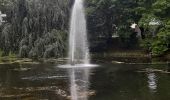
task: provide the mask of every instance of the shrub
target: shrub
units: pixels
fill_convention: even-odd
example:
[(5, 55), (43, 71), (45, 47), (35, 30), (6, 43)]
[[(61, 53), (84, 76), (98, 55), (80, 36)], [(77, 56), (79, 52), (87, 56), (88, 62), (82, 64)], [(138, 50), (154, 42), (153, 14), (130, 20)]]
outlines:
[(3, 52), (0, 48), (0, 57), (4, 56), (3, 55)]
[(140, 45), (145, 51), (150, 52), (151, 51), (152, 41), (154, 40), (147, 38), (143, 40), (142, 40), (140, 44)]
[(156, 40), (158, 41), (152, 43), (152, 48), (151, 46), (152, 50), (152, 54), (156, 56), (160, 56), (164, 54), (168, 49), (168, 48), (164, 42), (160, 40)]

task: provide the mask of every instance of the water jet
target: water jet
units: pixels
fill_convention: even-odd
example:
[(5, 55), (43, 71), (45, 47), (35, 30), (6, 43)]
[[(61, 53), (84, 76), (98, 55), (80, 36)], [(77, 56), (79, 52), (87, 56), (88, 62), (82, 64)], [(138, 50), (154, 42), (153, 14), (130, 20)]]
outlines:
[(69, 57), (68, 64), (59, 66), (59, 68), (64, 68), (68, 69), (70, 80), (70, 85), (71, 99), (74, 100), (88, 100), (88, 93), (87, 95), (89, 84), (89, 77), (90, 69), (94, 67), (97, 67), (97, 65), (90, 64), (89, 49), (87, 35), (86, 25), (85, 12), (84, 14), (83, 0), (75, 0), (74, 5), (72, 10), (70, 27), (69, 42), (69, 51), (68, 53)]

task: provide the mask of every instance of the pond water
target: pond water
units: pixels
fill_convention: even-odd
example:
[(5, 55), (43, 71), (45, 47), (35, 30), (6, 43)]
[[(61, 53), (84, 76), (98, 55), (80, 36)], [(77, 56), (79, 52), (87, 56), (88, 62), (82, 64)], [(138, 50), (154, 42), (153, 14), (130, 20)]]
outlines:
[[(170, 65), (168, 64), (121, 64), (101, 63), (99, 68), (93, 68), (91, 74), (89, 96), (90, 96), (89, 100), (170, 100)], [(0, 65), (0, 100), (70, 100), (69, 87), (69, 82), (68, 75), (66, 69), (57, 68), (57, 65), (51, 64), (23, 64), (25, 65), (17, 64), (7, 64), (3, 65)]]

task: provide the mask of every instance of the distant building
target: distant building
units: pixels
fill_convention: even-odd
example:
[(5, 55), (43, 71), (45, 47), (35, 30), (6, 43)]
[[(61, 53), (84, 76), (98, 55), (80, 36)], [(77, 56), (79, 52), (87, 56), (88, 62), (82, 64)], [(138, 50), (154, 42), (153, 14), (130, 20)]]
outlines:
[(1, 10), (0, 13), (0, 25), (2, 25), (2, 23), (6, 21), (3, 21), (3, 17), (6, 17), (6, 14), (2, 14)]
[(140, 38), (142, 34), (140, 33), (142, 33), (140, 28), (139, 27), (136, 23), (133, 23), (130, 27), (135, 30), (133, 31), (138, 35), (136, 36)]

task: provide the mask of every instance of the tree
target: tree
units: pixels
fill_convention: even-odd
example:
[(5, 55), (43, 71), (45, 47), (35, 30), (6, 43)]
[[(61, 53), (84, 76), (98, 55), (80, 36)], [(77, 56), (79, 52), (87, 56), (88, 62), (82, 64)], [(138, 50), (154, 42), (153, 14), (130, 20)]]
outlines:
[[(170, 34), (169, 36), (170, 29), (169, 31), (170, 19), (170, 1), (166, 0), (154, 0), (154, 3), (153, 1), (150, 7), (150, 10), (146, 13), (143, 14), (141, 19), (139, 23), (141, 23), (139, 24), (145, 27), (145, 29), (150, 29), (151, 31), (153, 26), (149, 26), (149, 22), (153, 19), (161, 20), (159, 21), (162, 22), (159, 28), (157, 28), (157, 34), (155, 38), (150, 41), (150, 46), (144, 44), (143, 46), (145, 47), (146, 46), (148, 51), (149, 51), (154, 55), (158, 56), (162, 55), (168, 51), (170, 47), (169, 46), (170, 42), (169, 41)], [(148, 38), (153, 38), (149, 36), (151, 35), (148, 35), (147, 39), (148, 40), (149, 40)], [(149, 34), (151, 34), (151, 32), (146, 33)], [(146, 43), (148, 43), (147, 41)]]
[[(65, 43), (67, 42), (66, 37), (66, 33), (68, 29), (69, 7), (69, 0), (4, 0), (0, 2), (0, 4), (3, 4), (3, 8), (5, 13), (7, 13), (7, 22), (2, 28), (2, 32), (0, 35), (1, 40), (1, 44), (0, 48), (5, 51), (6, 56), (10, 51), (14, 52), (18, 54), (22, 57), (26, 57), (34, 55), (33, 52), (36, 53), (37, 51), (36, 57), (42, 57), (46, 54), (46, 50), (49, 48), (47, 47), (52, 48), (48, 45), (52, 45), (59, 49), (57, 52), (59, 54), (51, 55), (50, 57), (52, 56), (59, 57), (55, 55), (59, 55), (63, 54), (66, 47)], [(47, 41), (51, 39), (51, 36), (54, 36), (53, 42), (49, 42)]]
[[(129, 26), (134, 22), (138, 22), (141, 16), (141, 14), (138, 14), (134, 9), (139, 5), (137, 1), (131, 0), (88, 0), (87, 3), (87, 7), (88, 25), (90, 27), (88, 27), (90, 31), (89, 30), (92, 39), (90, 40), (97, 40), (93, 38), (104, 37), (105, 37), (105, 40), (109, 40), (108, 41), (112, 39), (112, 35), (116, 32), (118, 33), (121, 38), (121, 41), (126, 43), (123, 44), (127, 47), (130, 46), (127, 44), (134, 44), (132, 43), (128, 43), (130, 42), (129, 40), (131, 37), (131, 33), (132, 33)], [(108, 42), (106, 42), (106, 45), (108, 45)], [(126, 41), (125, 39), (126, 37)]]

